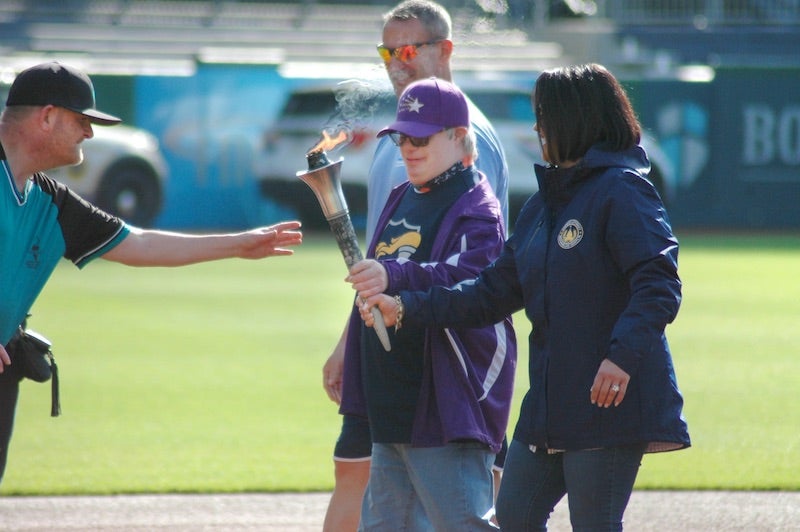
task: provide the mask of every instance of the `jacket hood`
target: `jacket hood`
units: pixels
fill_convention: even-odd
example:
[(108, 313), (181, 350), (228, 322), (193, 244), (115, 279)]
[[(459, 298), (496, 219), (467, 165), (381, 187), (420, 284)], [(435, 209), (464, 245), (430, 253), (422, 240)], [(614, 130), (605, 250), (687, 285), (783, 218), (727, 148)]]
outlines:
[(619, 151), (609, 151), (605, 149), (601, 143), (589, 149), (581, 162), (584, 167), (593, 169), (613, 167), (629, 168), (634, 170), (645, 178), (650, 173), (650, 162), (643, 148), (639, 145), (633, 147), (627, 150)]

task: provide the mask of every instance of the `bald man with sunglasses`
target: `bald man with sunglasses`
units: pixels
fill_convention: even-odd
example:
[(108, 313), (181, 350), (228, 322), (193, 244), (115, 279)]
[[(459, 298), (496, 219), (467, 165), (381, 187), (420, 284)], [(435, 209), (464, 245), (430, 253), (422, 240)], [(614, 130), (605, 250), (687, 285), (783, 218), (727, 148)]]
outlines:
[[(431, 77), (453, 82), (450, 61), (453, 53), (452, 24), (449, 14), (440, 4), (426, 0), (406, 0), (385, 14), (381, 43), (377, 47), (378, 55), (384, 63), (389, 79), (398, 98), (407, 86), (413, 82)], [(324, 532), (355, 531), (360, 518), (362, 497), (368, 480), (371, 456), (371, 439), (368, 420), (344, 415), (342, 429), (334, 451), (335, 487), (325, 519)], [(408, 177), (400, 151), (387, 135), (379, 140), (368, 176), (367, 242), (371, 242), (380, 215), (392, 189), (407, 181)], [(504, 220), (508, 227), (508, 170), (502, 145), (489, 121), (467, 97), (471, 130), (475, 134), (478, 157), (474, 164), (487, 178), (500, 204)], [(346, 330), (323, 367), (323, 385), (330, 399), (341, 404)], [(503, 460), (501, 456), (494, 471), (498, 482)]]
[[(377, 48), (395, 92), (398, 97), (410, 83), (433, 76), (453, 83), (450, 62), (454, 48), (450, 18), (445, 9), (437, 4), (426, 0), (410, 0), (402, 3), (385, 15), (382, 41)], [(490, 122), (476, 106), (467, 98), (470, 112), (471, 126), (476, 135), (478, 154), (476, 165), (487, 177), (501, 205), (506, 223), (508, 222), (508, 171), (503, 148)], [(406, 177), (398, 150), (386, 138), (378, 144), (368, 178), (368, 204), (367, 241), (369, 241), (381, 210), (392, 188), (404, 182)]]

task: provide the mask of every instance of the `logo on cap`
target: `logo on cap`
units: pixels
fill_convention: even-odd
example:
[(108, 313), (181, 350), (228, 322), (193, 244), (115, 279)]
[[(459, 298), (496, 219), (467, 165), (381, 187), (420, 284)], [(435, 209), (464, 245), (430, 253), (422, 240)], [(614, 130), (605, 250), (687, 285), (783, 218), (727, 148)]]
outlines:
[(382, 136), (392, 132), (398, 132), (411, 137), (426, 137), (446, 129), (458, 127), (470, 127), (468, 104), (465, 96), (454, 84), (434, 77), (414, 82), (406, 87), (398, 102), (396, 118), (394, 122), (380, 131), (377, 136)]
[(418, 98), (414, 97), (412, 99), (411, 95), (406, 95), (400, 103), (399, 108), (400, 111), (405, 111), (419, 113), (422, 108), (426, 105), (420, 102)]

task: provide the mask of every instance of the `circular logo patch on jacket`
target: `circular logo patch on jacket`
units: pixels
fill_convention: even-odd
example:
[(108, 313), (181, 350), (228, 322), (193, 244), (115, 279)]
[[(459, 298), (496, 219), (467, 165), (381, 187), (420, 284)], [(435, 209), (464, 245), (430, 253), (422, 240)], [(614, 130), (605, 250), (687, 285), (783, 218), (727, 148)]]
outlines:
[(563, 249), (570, 249), (576, 246), (582, 239), (584, 233), (584, 229), (579, 221), (575, 219), (571, 219), (567, 221), (559, 232), (557, 240), (559, 246)]

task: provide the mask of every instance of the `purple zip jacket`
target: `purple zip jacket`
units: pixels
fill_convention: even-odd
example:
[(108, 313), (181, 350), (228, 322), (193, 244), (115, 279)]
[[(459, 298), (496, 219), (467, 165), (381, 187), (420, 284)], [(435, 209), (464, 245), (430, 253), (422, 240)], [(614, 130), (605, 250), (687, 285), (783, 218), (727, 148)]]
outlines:
[[(511, 318), (508, 316), (496, 324), (481, 328), (427, 328), (424, 353), (425, 361), (422, 384), (412, 434), (412, 445), (420, 447), (440, 446), (456, 440), (475, 440), (488, 445), (494, 453), (499, 451), (507, 428), (512, 397), (517, 355), (516, 340)], [(429, 261), (422, 264), (403, 260), (383, 260), (389, 279), (388, 295), (396, 294), (401, 290), (425, 290), (434, 285), (453, 286), (461, 281), (475, 278), (482, 269), (498, 257), (503, 247), (505, 230), (500, 206), (486, 178), (481, 175), (480, 181), (453, 204), (440, 225)], [(367, 416), (362, 382), (360, 337), (363, 329), (360, 317), (354, 306), (348, 327), (340, 414)], [(410, 184), (406, 182), (393, 190), (380, 218), (378, 227), (384, 227)], [(375, 235), (368, 249), (368, 257), (373, 258), (377, 239)]]

